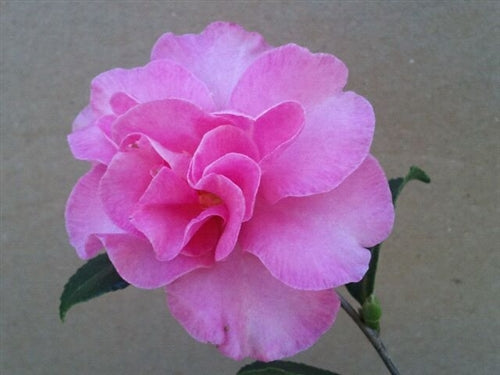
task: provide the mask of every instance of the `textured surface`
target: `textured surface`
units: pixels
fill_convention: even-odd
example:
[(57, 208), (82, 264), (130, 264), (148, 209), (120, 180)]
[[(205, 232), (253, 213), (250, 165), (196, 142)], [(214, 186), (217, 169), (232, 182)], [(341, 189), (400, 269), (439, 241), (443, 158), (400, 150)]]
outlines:
[[(1, 349), (0, 373), (5, 374), (140, 374), (233, 374), (243, 364), (224, 358), (215, 349), (192, 340), (165, 310), (164, 292), (128, 289), (79, 306), (69, 313), (65, 324), (58, 322), (58, 298), (65, 282), (81, 263), (67, 242), (63, 221), (64, 204), (70, 189), (88, 165), (72, 160), (65, 138), (75, 114), (87, 103), (89, 81), (98, 73), (117, 66), (130, 67), (146, 63), (153, 43), (165, 30), (179, 33), (198, 32), (215, 19), (232, 20), (263, 34), (272, 45), (295, 42), (316, 51), (334, 52), (350, 69), (349, 88), (368, 98), (376, 109), (377, 125), (373, 150), (390, 177), (403, 175), (412, 163), (422, 167), (434, 178), (431, 185), (410, 183), (399, 200), (395, 231), (382, 250), (377, 292), (384, 306), (383, 339), (402, 373), (490, 374), (500, 372), (497, 349), (500, 345), (499, 299), (499, 165), (500, 113), (498, 109), (500, 76), (498, 51), (500, 7), (496, 2), (323, 2), (248, 1), (244, 2), (82, 2), (4, 1), (0, 3), (1, 93), (0, 103), (1, 137)], [(341, 311), (336, 324), (314, 347), (293, 359), (349, 374), (386, 374), (383, 366), (354, 324)]]

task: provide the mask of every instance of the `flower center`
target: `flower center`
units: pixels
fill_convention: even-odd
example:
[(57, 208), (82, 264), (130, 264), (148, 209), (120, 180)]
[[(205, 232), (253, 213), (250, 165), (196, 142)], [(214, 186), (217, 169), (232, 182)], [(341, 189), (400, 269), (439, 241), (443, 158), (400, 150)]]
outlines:
[(197, 191), (199, 204), (204, 208), (208, 208), (219, 204), (223, 201), (216, 195), (212, 193), (205, 191)]

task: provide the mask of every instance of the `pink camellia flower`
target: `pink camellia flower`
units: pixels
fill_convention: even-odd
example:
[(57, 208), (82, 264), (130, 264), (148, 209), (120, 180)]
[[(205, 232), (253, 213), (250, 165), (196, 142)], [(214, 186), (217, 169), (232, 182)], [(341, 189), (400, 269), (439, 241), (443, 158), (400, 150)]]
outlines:
[(103, 246), (120, 276), (138, 288), (165, 288), (169, 310), (195, 339), (216, 345), (223, 354), (236, 359), (247, 357), (268, 361), (292, 355), (314, 344), (333, 322), (341, 304), (333, 288), (362, 279), (371, 257), (367, 248), (383, 241), (391, 231), (394, 213), (386, 178), (376, 159), (369, 155), (375, 120), (371, 105), (360, 95), (343, 91), (347, 78), (347, 67), (333, 55), (315, 53), (294, 44), (272, 47), (260, 36), (234, 24), (216, 21), (199, 34), (164, 34), (155, 44), (150, 62), (143, 67), (111, 70), (96, 77), (91, 84), (90, 104), (77, 116), (68, 141), (75, 158), (90, 161), (93, 168), (78, 181), (68, 200), (65, 219), (70, 240), (81, 259), (93, 258)]

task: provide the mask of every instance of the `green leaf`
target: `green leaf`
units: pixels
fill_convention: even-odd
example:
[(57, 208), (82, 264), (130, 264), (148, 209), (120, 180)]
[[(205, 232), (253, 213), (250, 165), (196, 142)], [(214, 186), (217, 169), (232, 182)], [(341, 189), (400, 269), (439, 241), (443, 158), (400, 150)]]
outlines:
[(100, 254), (89, 261), (79, 269), (68, 281), (64, 287), (63, 293), (60, 298), (59, 314), (62, 321), (64, 321), (67, 311), (75, 304), (86, 301), (106, 293), (126, 288), (129, 284), (119, 276), (106, 254)]
[(389, 184), (392, 196), (393, 203), (395, 204), (398, 197), (404, 187), (409, 181), (416, 180), (426, 183), (430, 183), (430, 177), (423, 170), (416, 166), (411, 166), (408, 173), (404, 178), (400, 177), (389, 180)]
[(369, 282), (370, 280), (374, 280), (375, 278), (378, 260), (381, 244), (379, 244), (374, 247), (368, 249), (372, 252), (370, 260), (369, 268), (367, 272), (361, 281), (354, 283), (350, 283), (346, 284), (346, 287), (351, 296), (357, 300), (360, 305), (362, 305), (374, 291), (374, 282)]
[(287, 361), (275, 361), (267, 363), (259, 362), (255, 362), (240, 369), (237, 375), (339, 375), (339, 374), (300, 363), (296, 363)]
[[(353, 298), (355, 298), (362, 306), (368, 298), (373, 294), (375, 287), (375, 279), (379, 255), (379, 253), (382, 243), (368, 249), (372, 252), (369, 268), (362, 280), (356, 283), (350, 283), (345, 286)], [(430, 177), (423, 170), (416, 166), (411, 166), (406, 176), (392, 179), (389, 180), (389, 186), (391, 191), (393, 204), (395, 204), (398, 197), (404, 187), (409, 181), (416, 180), (426, 183), (430, 183)]]

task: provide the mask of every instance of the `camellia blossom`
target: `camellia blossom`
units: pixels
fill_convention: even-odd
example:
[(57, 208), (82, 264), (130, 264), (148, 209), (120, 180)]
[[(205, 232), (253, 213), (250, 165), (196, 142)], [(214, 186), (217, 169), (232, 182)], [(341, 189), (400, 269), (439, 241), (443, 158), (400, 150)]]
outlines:
[(375, 123), (373, 108), (362, 96), (343, 90), (347, 80), (347, 66), (330, 54), (316, 53), (294, 44), (272, 47), (259, 35), (232, 23), (215, 22), (199, 34), (163, 34), (153, 47), (150, 63), (133, 69), (113, 69), (97, 76), (91, 83), (90, 103), (76, 118), (68, 141), (75, 158), (90, 161), (92, 168), (76, 183), (66, 207), (66, 223), (70, 241), (82, 259), (93, 258), (103, 247), (121, 277), (138, 288), (166, 288), (168, 310), (195, 339), (216, 345), (222, 353), (235, 359), (250, 357), (266, 361), (290, 356), (311, 346), (332, 325), (341, 304), (333, 288), (360, 280), (367, 270), (371, 253), (366, 248), (384, 241), (392, 229), (394, 212), (386, 177), (376, 159), (369, 154)]

